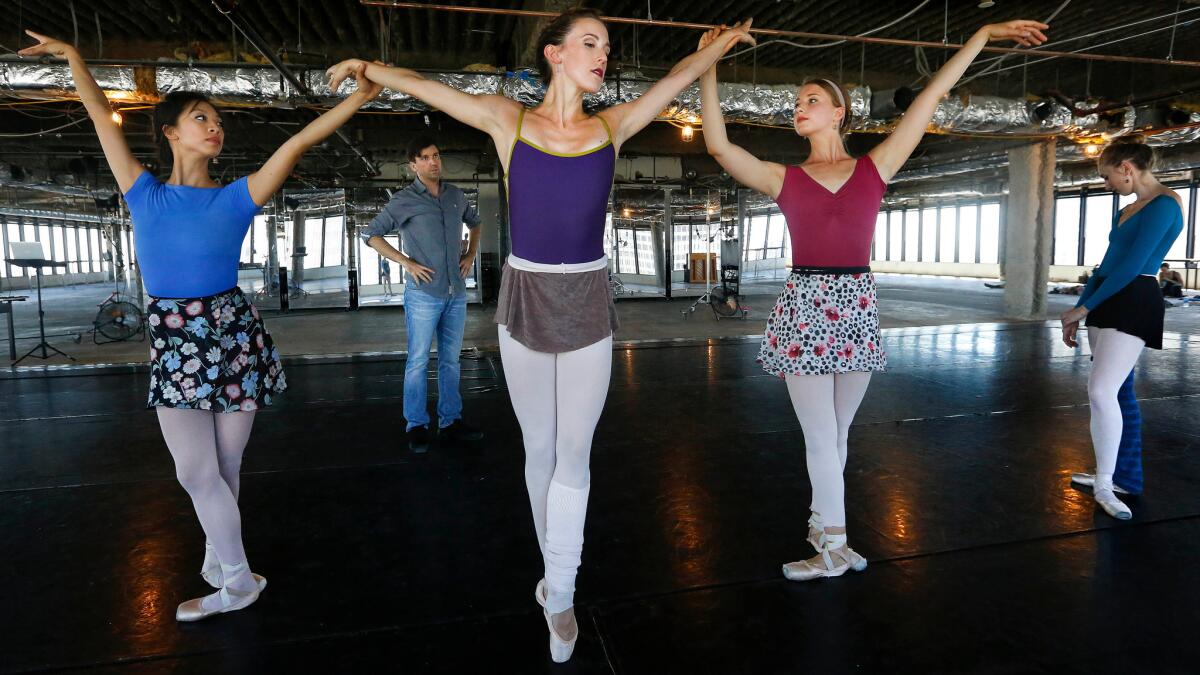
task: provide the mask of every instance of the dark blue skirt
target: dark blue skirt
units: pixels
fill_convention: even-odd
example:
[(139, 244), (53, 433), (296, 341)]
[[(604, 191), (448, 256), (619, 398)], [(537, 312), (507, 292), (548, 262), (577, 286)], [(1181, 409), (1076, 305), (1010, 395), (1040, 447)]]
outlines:
[(209, 297), (181, 299), (152, 298), (148, 308), (149, 333), (151, 340), (151, 376), (147, 408), (166, 407), (226, 412), (253, 411), (271, 404), (273, 396), (282, 393), (287, 387), (278, 352), (256, 309), (238, 287)]

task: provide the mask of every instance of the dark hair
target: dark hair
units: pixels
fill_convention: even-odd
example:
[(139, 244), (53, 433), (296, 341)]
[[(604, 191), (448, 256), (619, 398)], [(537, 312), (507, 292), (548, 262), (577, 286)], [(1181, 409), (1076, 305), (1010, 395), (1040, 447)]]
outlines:
[(406, 146), (406, 154), (409, 162), (415, 162), (420, 155), (422, 150), (431, 146), (437, 146), (436, 140), (430, 135), (425, 133), (421, 133), (411, 139)]
[(561, 46), (569, 32), (577, 21), (588, 18), (601, 21), (601, 15), (594, 9), (580, 7), (565, 11), (557, 16), (546, 25), (539, 34), (536, 48), (540, 77), (544, 85), (549, 85), (552, 77), (553, 69), (545, 54), (545, 47), (550, 44)]
[[(852, 119), (852, 107), (849, 93), (843, 85), (823, 78), (809, 78), (800, 87), (806, 86), (810, 84), (818, 86), (823, 89), (830, 98), (835, 107), (844, 107), (845, 111), (838, 128), (839, 134), (844, 137), (849, 131)], [(845, 105), (838, 105), (841, 100)]]
[(154, 108), (154, 124), (159, 160), (161, 165), (160, 169), (169, 172), (173, 165), (173, 155), (169, 141), (163, 132), (163, 126), (177, 126), (180, 117), (200, 103), (211, 103), (210, 99), (202, 93), (190, 91), (175, 91), (167, 94)]
[(1105, 147), (1098, 160), (1099, 165), (1115, 167), (1125, 161), (1129, 161), (1140, 170), (1151, 170), (1155, 162), (1155, 154), (1152, 148), (1147, 145), (1145, 136), (1141, 134), (1131, 134), (1115, 138)]

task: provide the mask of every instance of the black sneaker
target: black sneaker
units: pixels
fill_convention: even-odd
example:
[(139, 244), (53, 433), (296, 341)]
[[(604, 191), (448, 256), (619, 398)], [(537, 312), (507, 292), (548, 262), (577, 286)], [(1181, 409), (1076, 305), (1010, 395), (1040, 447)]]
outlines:
[(467, 441), (472, 442), (483, 440), (483, 432), (479, 429), (470, 425), (459, 419), (444, 427), (439, 430), (439, 438), (451, 442)]
[(428, 428), (424, 425), (420, 425), (408, 430), (406, 433), (410, 449), (415, 453), (425, 453), (428, 449), (430, 441), (430, 436)]

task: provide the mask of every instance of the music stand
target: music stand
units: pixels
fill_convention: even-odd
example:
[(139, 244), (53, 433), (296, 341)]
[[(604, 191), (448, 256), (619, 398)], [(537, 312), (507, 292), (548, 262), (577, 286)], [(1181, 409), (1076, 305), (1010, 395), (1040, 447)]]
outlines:
[[(36, 272), (40, 342), (22, 357), (13, 362), (13, 367), (31, 356), (43, 359), (53, 358), (50, 351), (63, 356), (73, 361), (77, 360), (51, 345), (45, 340), (44, 319), (44, 312), (42, 304), (42, 267), (66, 267), (67, 263), (54, 261), (45, 259), (41, 244), (37, 242), (10, 242), (8, 264), (24, 268), (34, 268)], [(35, 354), (40, 348), (41, 354)]]

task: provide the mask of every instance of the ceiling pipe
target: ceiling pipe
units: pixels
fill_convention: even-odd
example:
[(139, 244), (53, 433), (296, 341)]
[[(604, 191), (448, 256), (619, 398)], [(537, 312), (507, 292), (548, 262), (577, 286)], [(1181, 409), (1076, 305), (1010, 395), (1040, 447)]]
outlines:
[[(306, 96), (310, 94), (308, 87), (298, 76), (289, 69), (253, 26), (238, 10), (239, 0), (212, 0), (216, 9), (228, 18), (234, 26), (268, 61), (286, 80), (296, 91)], [(334, 132), (354, 153), (372, 175), (376, 175), (380, 172), (376, 166), (341, 128)]]
[[(994, 53), (1028, 55), (1096, 61), (1119, 62), (1190, 67), (1200, 67), (1200, 61), (1074, 52), (1062, 52), (1053, 50), (986, 46), (981, 51)], [(829, 34), (775, 29), (751, 28), (750, 33), (759, 35), (832, 41), (836, 40), (874, 44), (956, 50), (962, 48), (962, 44), (863, 36)], [(559, 12), (415, 3), (392, 0), (360, 0), (361, 5), (391, 8), (501, 15), (534, 18), (554, 18)], [(602, 16), (601, 21), (609, 23), (692, 29), (706, 31), (718, 26), (704, 23)]]

